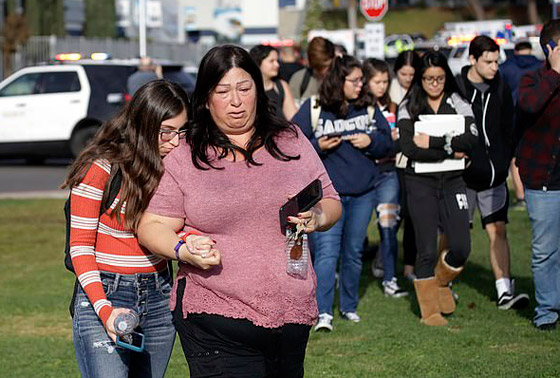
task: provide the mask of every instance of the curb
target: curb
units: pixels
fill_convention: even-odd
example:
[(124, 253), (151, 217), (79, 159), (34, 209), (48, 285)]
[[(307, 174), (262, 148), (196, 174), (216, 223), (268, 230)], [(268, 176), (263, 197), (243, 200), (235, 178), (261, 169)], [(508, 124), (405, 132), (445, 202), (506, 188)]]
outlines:
[(18, 192), (10, 192), (0, 193), (0, 199), (66, 199), (69, 194), (69, 190), (51, 190), (49, 191), (40, 191)]

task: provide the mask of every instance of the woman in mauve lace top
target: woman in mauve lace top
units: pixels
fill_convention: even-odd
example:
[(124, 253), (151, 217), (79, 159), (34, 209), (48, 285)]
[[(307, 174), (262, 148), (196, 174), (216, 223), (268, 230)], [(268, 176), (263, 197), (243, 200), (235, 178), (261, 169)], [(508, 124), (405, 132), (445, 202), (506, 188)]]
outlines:
[[(305, 233), (327, 230), (339, 219), (341, 210), (339, 198), (318, 156), (305, 136), (294, 126), (276, 116), (268, 104), (260, 71), (247, 52), (238, 46), (213, 47), (202, 60), (194, 95), (193, 120), (186, 139), (165, 161), (165, 173), (145, 215), (142, 219), (138, 233), (140, 241), (154, 253), (181, 261), (172, 302), (175, 322), (192, 377), (220, 375), (225, 376), (256, 376), (303, 377), (303, 366), (309, 331), (317, 316), (316, 280), (309, 260), (308, 265), (309, 273), (305, 279), (292, 277), (287, 273), (286, 236), (280, 230), (279, 208), (291, 197), (317, 178), (321, 180), (324, 198), (310, 210), (289, 219), (292, 223), (301, 224)], [(183, 245), (175, 233), (181, 229), (209, 236), (215, 241), (199, 254)]]

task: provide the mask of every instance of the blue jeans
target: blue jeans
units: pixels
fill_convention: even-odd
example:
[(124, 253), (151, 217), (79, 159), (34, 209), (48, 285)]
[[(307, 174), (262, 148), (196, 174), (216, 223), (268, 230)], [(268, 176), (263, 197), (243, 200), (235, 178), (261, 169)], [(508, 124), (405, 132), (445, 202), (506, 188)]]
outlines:
[[(397, 233), (398, 229), (399, 205), (399, 185), (397, 171), (393, 170), (380, 173), (376, 178), (374, 192), (375, 199), (374, 204), (378, 221), (378, 226), (381, 238), (380, 247), (380, 252), (382, 255), (384, 274), (383, 281), (390, 281), (395, 275), (395, 267), (398, 250)], [(392, 205), (395, 209), (392, 211), (382, 210), (382, 205)], [(386, 216), (394, 216), (394, 219), (389, 221), (381, 220), (379, 215)]]
[(560, 191), (546, 191), (525, 189), (525, 199), (532, 229), (532, 267), (535, 286), (535, 297), (537, 304), (535, 311), (534, 323), (537, 327), (542, 324), (557, 322), (560, 310)]
[(341, 218), (332, 228), (325, 232), (318, 232), (310, 234), (310, 241), (314, 257), (314, 268), (317, 278), (317, 298), (319, 313), (333, 313), (332, 309), (334, 298), (335, 276), (337, 264), (340, 257), (339, 282), (340, 312), (355, 312), (358, 304), (358, 291), (362, 265), (361, 259), (363, 244), (371, 217), (374, 203), (374, 191), (372, 190), (359, 196), (341, 196), (342, 210)]
[(163, 377), (173, 348), (175, 337), (175, 329), (172, 322), (172, 315), (168, 306), (171, 289), (171, 278), (166, 271), (158, 273), (129, 275), (102, 272), (101, 277), (107, 298), (114, 307), (121, 307), (136, 310), (140, 316), (140, 325), (138, 331), (145, 336), (145, 350), (141, 353), (136, 352), (117, 346), (109, 337), (93, 307), (80, 285), (76, 298), (73, 322), (73, 336), (78, 364), (83, 377), (125, 377), (132, 376), (156, 378)]

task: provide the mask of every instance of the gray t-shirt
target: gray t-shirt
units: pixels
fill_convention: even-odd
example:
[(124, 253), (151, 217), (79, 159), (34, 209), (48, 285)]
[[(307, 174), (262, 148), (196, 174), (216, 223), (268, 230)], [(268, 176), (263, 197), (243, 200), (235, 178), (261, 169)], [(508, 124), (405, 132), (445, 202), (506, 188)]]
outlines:
[(476, 89), (482, 93), (486, 93), (488, 90), (490, 86), (490, 85), (485, 82), (477, 83), (471, 82), (471, 83)]

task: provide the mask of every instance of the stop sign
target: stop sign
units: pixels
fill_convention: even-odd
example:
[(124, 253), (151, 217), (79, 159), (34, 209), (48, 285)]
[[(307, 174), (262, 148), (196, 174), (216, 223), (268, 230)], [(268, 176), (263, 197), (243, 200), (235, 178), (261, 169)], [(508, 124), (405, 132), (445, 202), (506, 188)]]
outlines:
[(388, 5), (388, 0), (360, 0), (360, 9), (363, 14), (368, 20), (373, 21), (377, 21), (383, 18), (386, 13), (388, 9), (389, 3)]

